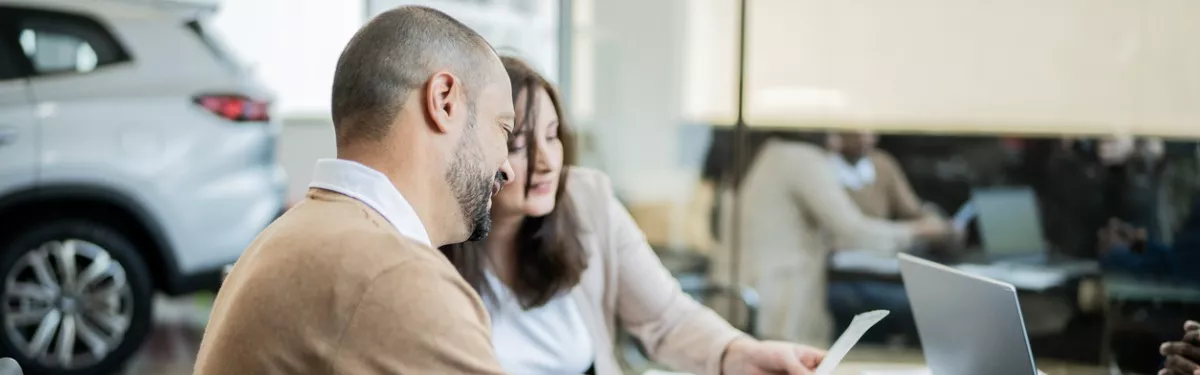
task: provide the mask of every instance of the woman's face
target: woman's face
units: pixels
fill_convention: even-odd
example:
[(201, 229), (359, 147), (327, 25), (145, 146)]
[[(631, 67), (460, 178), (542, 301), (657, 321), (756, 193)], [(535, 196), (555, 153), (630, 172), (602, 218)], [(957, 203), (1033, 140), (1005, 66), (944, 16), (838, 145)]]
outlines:
[[(537, 217), (549, 214), (555, 208), (560, 172), (563, 166), (563, 145), (558, 136), (559, 128), (559, 119), (547, 90), (539, 87), (532, 90), (532, 113), (525, 113), (531, 90), (527, 89), (522, 91), (514, 104), (516, 111), (516, 124), (525, 124), (514, 136), (509, 148), (508, 158), (514, 172), (514, 177), (509, 186), (499, 192), (494, 199), (494, 214), (518, 214)], [(534, 156), (534, 160), (530, 160), (528, 149), (535, 146), (537, 151)], [(528, 166), (533, 164), (532, 175)], [(532, 114), (532, 121), (525, 119)]]

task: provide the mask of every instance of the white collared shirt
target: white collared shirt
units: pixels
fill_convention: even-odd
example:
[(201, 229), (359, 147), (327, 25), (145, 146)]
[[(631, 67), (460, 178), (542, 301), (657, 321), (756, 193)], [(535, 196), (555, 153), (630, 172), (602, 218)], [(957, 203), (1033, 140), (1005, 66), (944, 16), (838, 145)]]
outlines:
[(836, 153), (832, 153), (829, 159), (834, 171), (836, 177), (841, 184), (848, 189), (857, 191), (871, 184), (875, 181), (876, 173), (873, 163), (868, 157), (862, 157), (856, 163), (851, 164), (841, 155)]
[(400, 234), (427, 245), (433, 247), (426, 229), (414, 209), (395, 187), (387, 176), (380, 172), (357, 162), (339, 159), (321, 159), (317, 161), (312, 181), (309, 185), (310, 188), (318, 188), (333, 191), (350, 197), (362, 202), (376, 211), (392, 224)]

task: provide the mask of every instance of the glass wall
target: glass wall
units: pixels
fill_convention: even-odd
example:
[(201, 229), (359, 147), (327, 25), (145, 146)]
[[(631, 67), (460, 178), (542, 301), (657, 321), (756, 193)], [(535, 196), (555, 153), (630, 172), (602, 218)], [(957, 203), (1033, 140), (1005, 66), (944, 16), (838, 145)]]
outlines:
[[(574, 2), (570, 49), (571, 111), (585, 137), (584, 164), (609, 172), (618, 193), (664, 260), (684, 271), (701, 268), (677, 259), (702, 259), (712, 282), (753, 287), (762, 299), (755, 327), (758, 335), (825, 345), (853, 313), (876, 308), (892, 308), (895, 320), (871, 341), (895, 347), (920, 345), (892, 253), (910, 252), (954, 266), (973, 265), (994, 273), (998, 264), (1018, 264), (1051, 275), (1047, 285), (995, 276), (1017, 285), (1036, 354), (1092, 363), (1113, 355), (1136, 371), (1153, 372), (1157, 340), (1174, 339), (1183, 316), (1200, 316), (1194, 306), (1178, 301), (1113, 308), (1111, 291), (1123, 285), (1164, 285), (1194, 290), (1200, 282), (1185, 266), (1200, 264), (1200, 229), (1193, 208), (1200, 185), (1200, 67), (1199, 3), (1186, 1), (1062, 0), (1033, 2), (838, 0), (755, 0), (748, 3), (745, 126), (737, 129), (739, 0), (656, 1), (611, 0)], [(727, 316), (744, 325), (746, 316), (730, 309)]]

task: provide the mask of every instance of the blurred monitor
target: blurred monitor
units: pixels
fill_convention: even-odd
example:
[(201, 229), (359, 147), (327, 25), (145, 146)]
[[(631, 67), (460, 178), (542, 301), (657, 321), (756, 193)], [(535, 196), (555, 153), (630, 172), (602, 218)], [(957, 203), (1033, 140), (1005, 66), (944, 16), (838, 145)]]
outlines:
[(1045, 245), (1040, 216), (1034, 191), (1026, 186), (1015, 188), (993, 188), (979, 189), (972, 192), (972, 205), (977, 213), (977, 223), (983, 247), (990, 258), (1004, 258), (1019, 255), (1031, 255), (1045, 252)]

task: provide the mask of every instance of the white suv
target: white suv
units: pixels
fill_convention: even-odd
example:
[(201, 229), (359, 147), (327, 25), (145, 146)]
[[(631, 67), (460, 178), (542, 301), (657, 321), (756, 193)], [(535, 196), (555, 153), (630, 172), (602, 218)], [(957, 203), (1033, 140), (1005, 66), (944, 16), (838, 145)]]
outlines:
[(286, 178), (274, 155), (280, 126), (270, 118), (269, 95), (214, 38), (204, 20), (211, 8), (149, 1), (57, 0), (0, 0), (0, 276), (4, 289), (0, 291), (0, 357), (13, 356), (31, 374), (90, 374), (115, 372), (144, 341), (152, 319), (152, 300), (156, 291), (179, 294), (216, 286), (223, 266), (236, 260), (246, 245), (281, 212), (285, 197)]

